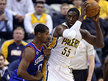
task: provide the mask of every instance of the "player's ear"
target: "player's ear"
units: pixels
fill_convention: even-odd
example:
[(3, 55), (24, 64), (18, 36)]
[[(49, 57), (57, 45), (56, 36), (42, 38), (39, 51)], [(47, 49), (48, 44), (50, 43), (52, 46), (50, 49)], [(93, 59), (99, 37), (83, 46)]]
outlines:
[(41, 37), (41, 33), (39, 31), (37, 35), (39, 36), (37, 37)]

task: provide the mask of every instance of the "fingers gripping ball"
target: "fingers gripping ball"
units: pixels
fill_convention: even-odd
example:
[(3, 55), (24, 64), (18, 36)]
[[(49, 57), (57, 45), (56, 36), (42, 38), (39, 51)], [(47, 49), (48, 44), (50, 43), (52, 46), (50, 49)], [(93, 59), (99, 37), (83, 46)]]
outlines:
[(87, 0), (86, 3), (87, 1), (88, 5), (86, 9), (86, 14), (88, 17), (92, 17), (97, 15), (98, 14), (100, 10), (100, 6), (98, 4), (95, 0)]

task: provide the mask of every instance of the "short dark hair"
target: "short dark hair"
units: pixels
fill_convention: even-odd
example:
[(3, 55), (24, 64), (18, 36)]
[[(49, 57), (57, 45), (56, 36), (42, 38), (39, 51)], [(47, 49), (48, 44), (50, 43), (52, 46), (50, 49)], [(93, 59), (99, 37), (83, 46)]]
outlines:
[(37, 24), (34, 29), (35, 35), (35, 37), (38, 33), (39, 32), (43, 33), (47, 30), (49, 30), (49, 29), (46, 25), (42, 24)]
[(79, 17), (80, 13), (78, 9), (76, 8), (70, 8), (67, 13), (70, 13), (68, 12), (72, 11), (76, 12)]
[(35, 7), (37, 4), (43, 4), (44, 6), (45, 2), (41, 1), (36, 1), (34, 4)]
[(4, 55), (1, 53), (0, 52), (0, 56), (1, 56), (5, 59)]

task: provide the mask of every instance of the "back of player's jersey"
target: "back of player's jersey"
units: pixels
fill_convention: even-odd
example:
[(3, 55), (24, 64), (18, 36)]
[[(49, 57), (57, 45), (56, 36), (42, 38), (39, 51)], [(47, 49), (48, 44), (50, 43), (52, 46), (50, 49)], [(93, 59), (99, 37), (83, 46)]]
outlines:
[[(35, 53), (35, 57), (30, 63), (29, 67), (27, 68), (27, 72), (31, 75), (36, 75), (37, 70), (41, 71), (42, 70), (42, 66), (44, 58), (43, 53), (43, 47), (41, 47), (41, 50), (38, 50), (36, 47), (33, 42), (30, 43), (25, 46), (26, 49), (26, 47), (30, 47), (34, 49)], [(16, 78), (17, 78), (22, 81), (23, 79), (17, 76), (17, 68), (13, 73), (13, 75), (12, 76)], [(19, 61), (20, 64), (22, 58), (22, 56)], [(29, 58), (29, 57), (28, 56), (28, 58)], [(19, 65), (19, 64), (18, 63), (18, 65)]]

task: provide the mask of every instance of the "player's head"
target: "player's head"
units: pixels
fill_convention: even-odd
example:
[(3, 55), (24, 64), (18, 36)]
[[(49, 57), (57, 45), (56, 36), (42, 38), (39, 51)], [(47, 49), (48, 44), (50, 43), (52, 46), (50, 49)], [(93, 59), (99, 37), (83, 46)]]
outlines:
[(3, 54), (1, 52), (0, 55), (0, 68), (3, 68), (4, 66), (5, 58)]
[(3, 13), (6, 7), (6, 0), (0, 0), (0, 12), (2, 12)]
[(37, 24), (34, 29), (35, 37), (36, 35), (38, 39), (43, 43), (44, 43), (48, 42), (49, 34), (49, 29), (46, 25), (42, 24)]
[(70, 27), (77, 21), (80, 15), (80, 13), (78, 9), (76, 8), (70, 8), (67, 13), (66, 20), (67, 18), (67, 25)]
[(17, 27), (14, 31), (13, 36), (14, 40), (18, 42), (22, 41), (24, 37), (24, 29), (20, 27)]
[(37, 15), (41, 15), (44, 11), (44, 2), (42, 1), (39, 1), (35, 2), (35, 10)]

